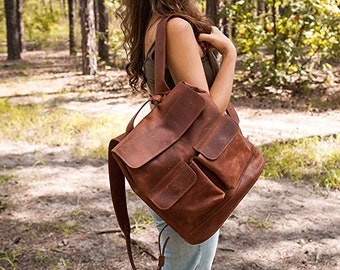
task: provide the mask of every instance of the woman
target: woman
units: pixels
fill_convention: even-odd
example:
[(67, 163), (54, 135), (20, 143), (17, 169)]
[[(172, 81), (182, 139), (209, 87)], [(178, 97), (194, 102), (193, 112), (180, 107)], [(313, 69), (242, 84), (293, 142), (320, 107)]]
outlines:
[[(183, 81), (210, 92), (211, 97), (223, 114), (229, 102), (231, 93), (236, 59), (236, 50), (232, 42), (203, 16), (198, 9), (194, 0), (124, 0), (119, 12), (122, 19), (122, 27), (125, 37), (124, 45), (128, 55), (127, 71), (131, 87), (136, 90), (145, 89), (147, 84), (152, 95), (155, 91), (154, 86), (154, 44), (157, 26), (162, 18), (174, 15), (176, 16), (170, 19), (167, 25), (166, 72), (166, 81), (170, 88), (179, 82)], [(218, 238), (218, 232), (209, 239), (199, 245), (190, 245), (179, 236), (172, 228), (168, 227), (162, 219), (150, 210), (158, 230), (165, 228), (161, 235), (161, 246), (170, 235), (165, 251), (165, 259), (164, 270), (188, 270), (199, 269), (206, 270), (211, 269), (217, 246)], [(222, 56), (221, 63), (217, 75), (215, 76), (206, 51), (213, 46)]]

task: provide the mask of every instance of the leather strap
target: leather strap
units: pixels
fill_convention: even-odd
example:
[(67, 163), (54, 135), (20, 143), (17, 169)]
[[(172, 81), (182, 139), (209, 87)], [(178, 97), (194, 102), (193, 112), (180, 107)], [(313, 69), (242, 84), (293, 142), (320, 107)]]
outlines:
[(132, 117), (127, 126), (125, 134), (127, 134), (131, 132), (134, 128), (134, 124), (135, 120), (140, 112), (144, 107), (144, 106), (150, 102), (150, 100), (147, 100), (140, 108), (133, 117)]
[[(167, 41), (166, 32), (167, 22), (172, 18), (177, 16), (170, 16), (165, 18), (160, 21), (156, 31), (155, 54), (155, 95), (168, 93), (170, 90), (165, 80), (166, 56), (166, 45)], [(230, 101), (225, 112), (237, 123), (239, 123), (239, 118), (233, 105)], [(215, 77), (218, 71), (212, 61), (216, 61), (212, 59), (210, 54), (209, 56), (209, 60), (211, 64), (213, 71)]]
[[(119, 142), (119, 140), (112, 139), (110, 142), (108, 150), (108, 165), (110, 184), (111, 194), (112, 200), (116, 215), (119, 225), (122, 230), (125, 237), (126, 242), (126, 246), (130, 262), (133, 270), (136, 270), (136, 266), (135, 266), (132, 254), (131, 241), (130, 234), (131, 230), (130, 227), (130, 223), (128, 215), (126, 199), (125, 182), (125, 178), (119, 166), (113, 157), (111, 151)], [(119, 137), (123, 137), (126, 135), (124, 134)]]
[(166, 32), (166, 28), (168, 20), (169, 20), (175, 16), (171, 16), (166, 18), (165, 18), (160, 21), (157, 27), (155, 45), (155, 94), (159, 94), (161, 93), (170, 91), (170, 89), (167, 84), (165, 80), (166, 57), (166, 45), (167, 41)]

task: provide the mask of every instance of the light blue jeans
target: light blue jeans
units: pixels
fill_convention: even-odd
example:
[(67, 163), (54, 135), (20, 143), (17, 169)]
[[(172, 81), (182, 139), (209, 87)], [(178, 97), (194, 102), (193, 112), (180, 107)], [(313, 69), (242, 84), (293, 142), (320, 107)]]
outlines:
[[(180, 236), (168, 225), (164, 230), (161, 235), (160, 243), (162, 249), (166, 239), (170, 237), (166, 246), (165, 251), (165, 263), (161, 270), (210, 270), (214, 259), (218, 243), (219, 231), (218, 231), (210, 238), (204, 242), (196, 245), (192, 245), (188, 243)], [(153, 211), (149, 209), (156, 226), (160, 232), (167, 224)]]

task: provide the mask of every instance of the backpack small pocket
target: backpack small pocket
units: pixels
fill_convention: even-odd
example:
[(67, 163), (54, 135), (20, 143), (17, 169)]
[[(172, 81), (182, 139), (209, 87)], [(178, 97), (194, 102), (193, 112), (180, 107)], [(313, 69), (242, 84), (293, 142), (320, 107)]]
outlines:
[[(209, 214), (210, 210), (216, 207), (216, 203), (223, 200), (225, 193), (210, 181), (195, 163), (188, 164), (183, 161), (181, 161), (166, 175), (162, 178), (154, 188), (150, 192), (149, 197), (156, 207), (162, 211), (167, 210), (167, 215), (175, 219), (181, 218), (181, 222), (184, 224), (189, 224), (194, 220), (205, 215)], [(153, 210), (157, 213), (157, 208)], [(199, 204), (199, 209), (196, 208)]]
[(236, 187), (239, 180), (252, 157), (251, 148), (240, 132), (236, 124), (229, 118), (227, 122), (222, 118), (212, 125), (206, 136), (200, 140), (194, 148), (199, 153), (195, 159), (203, 171), (208, 174), (211, 179), (224, 190), (232, 189)]

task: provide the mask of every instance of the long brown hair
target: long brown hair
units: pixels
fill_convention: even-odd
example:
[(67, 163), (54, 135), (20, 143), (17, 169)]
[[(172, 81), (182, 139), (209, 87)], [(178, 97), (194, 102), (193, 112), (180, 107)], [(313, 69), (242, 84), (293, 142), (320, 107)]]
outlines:
[(124, 34), (124, 48), (127, 54), (127, 62), (126, 69), (129, 79), (129, 83), (133, 90), (146, 89), (146, 78), (143, 70), (144, 56), (144, 42), (146, 31), (153, 12), (157, 17), (166, 17), (171, 15), (175, 15), (186, 19), (193, 27), (195, 35), (202, 33), (210, 33), (212, 22), (203, 16), (197, 7), (194, 0), (123, 0), (121, 5), (117, 12), (122, 21), (121, 23), (121, 27)]

